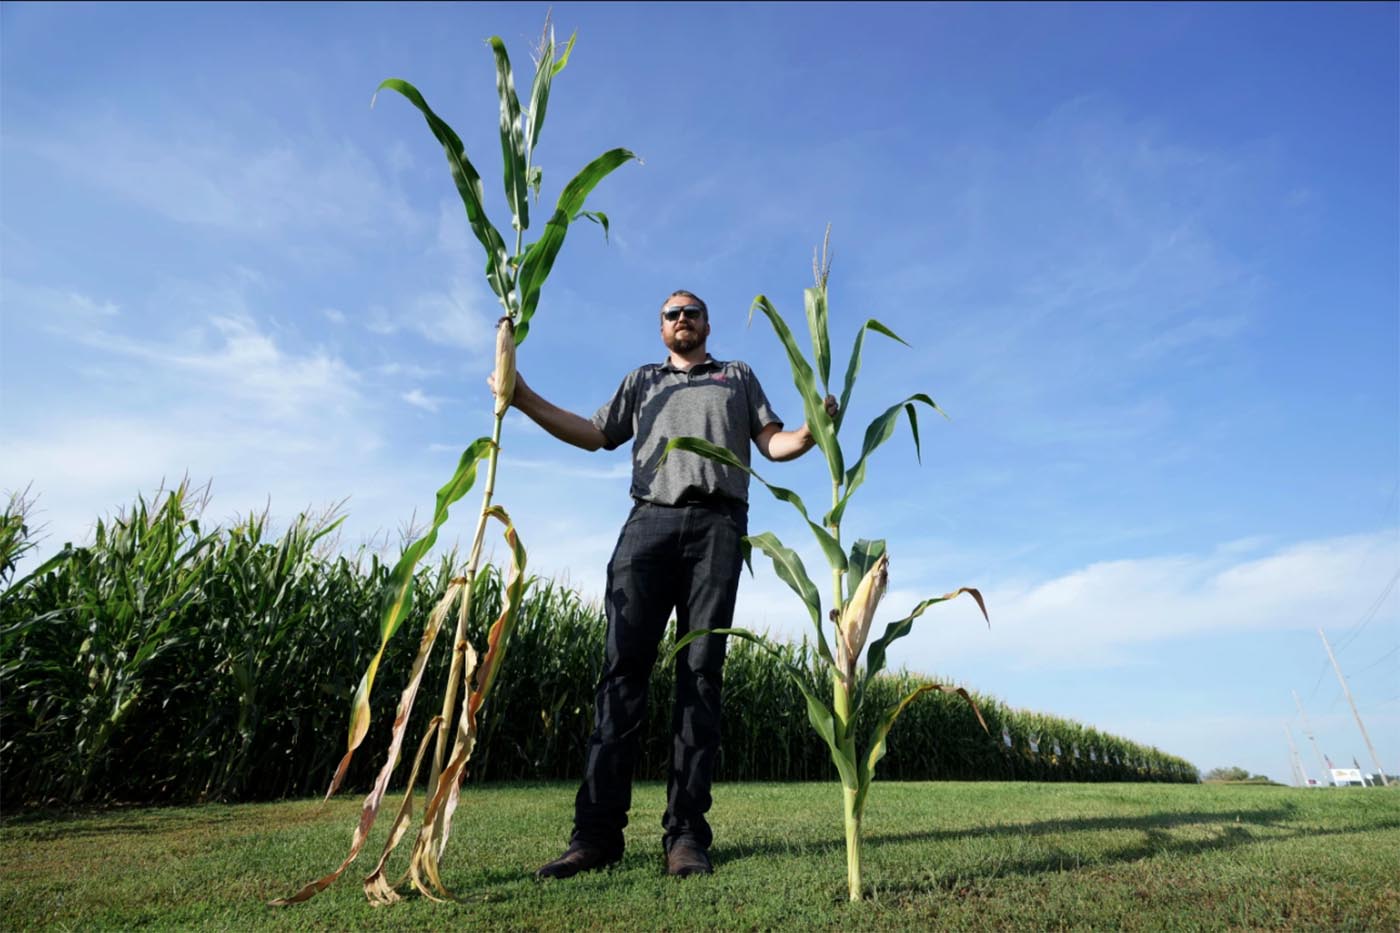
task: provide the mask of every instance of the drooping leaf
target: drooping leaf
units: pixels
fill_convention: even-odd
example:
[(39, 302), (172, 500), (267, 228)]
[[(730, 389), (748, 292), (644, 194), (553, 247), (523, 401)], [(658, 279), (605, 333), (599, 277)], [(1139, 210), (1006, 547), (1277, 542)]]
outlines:
[[(269, 902), (273, 906), (284, 906), (308, 900), (334, 882), (357, 857), (368, 837), (388, 789), (389, 781), (399, 761), (400, 751), (414, 703), (430, 653), (442, 624), (453, 603), (463, 593), (465, 581), (453, 581), (442, 598), (429, 615), (428, 623), (420, 640), (419, 649), (412, 666), (408, 682), (402, 693), (395, 715), (387, 758), (362, 806), (360, 819), (352, 839), (350, 851), (340, 866), (328, 875), (310, 883), (291, 896)], [(354, 748), (340, 767), (331, 789), (333, 793)], [(431, 728), (423, 741), (423, 747), (435, 730)]]
[(836, 539), (824, 528), (812, 521), (801, 498), (791, 490), (770, 484), (752, 469), (743, 463), (732, 451), (701, 438), (693, 437), (682, 437), (669, 440), (657, 465), (664, 463), (673, 450), (681, 450), (709, 458), (743, 470), (766, 487), (777, 498), (794, 506), (807, 522), (832, 567), (843, 571), (847, 569), (845, 555)]
[(921, 459), (918, 443), (917, 417), (914, 402), (923, 403), (946, 417), (946, 413), (926, 394), (918, 393), (892, 406), (871, 422), (866, 431), (860, 456), (856, 463), (845, 475), (845, 491), (835, 507), (823, 518), (826, 524), (839, 524), (845, 508), (854, 492), (864, 482), (868, 460), (872, 453), (893, 436), (899, 414), (904, 411), (909, 418), (915, 441), (916, 455)]
[(780, 670), (786, 672), (806, 698), (809, 720), (828, 747), (843, 784), (848, 787), (854, 788), (858, 786), (858, 763), (842, 754), (836, 718), (830, 707), (811, 691), (802, 672), (783, 657), (781, 651), (763, 636), (742, 628), (726, 628), (691, 632), (679, 639), (669, 655), (667, 663), (672, 663), (679, 652), (694, 640), (712, 635), (732, 635), (749, 641), (760, 646), (774, 657)]
[(784, 546), (776, 536), (769, 531), (760, 534), (747, 536), (744, 540), (746, 545), (756, 545), (770, 557), (776, 573), (799, 597), (807, 607), (817, 636), (817, 647), (820, 656), (829, 663), (834, 662), (824, 631), (818, 590), (806, 573), (804, 565), (796, 552)]
[(420, 741), (405, 788), (404, 797), (390, 829), (389, 836), (382, 850), (380, 859), (371, 873), (363, 879), (363, 888), (368, 899), (377, 906), (386, 906), (402, 899), (395, 890), (396, 885), (389, 883), (384, 874), (389, 857), (405, 835), (412, 817), (412, 806), (419, 773), (428, 749), (442, 720), (442, 716), (435, 716), (430, 721)]
[(387, 88), (399, 92), (419, 109), (435, 137), (444, 148), (453, 179), (466, 210), (470, 226), (487, 254), (486, 274), (491, 287), (507, 311), (511, 312), (510, 301), (512, 278), (508, 252), (500, 233), (489, 220), (484, 209), (482, 184), (479, 175), (468, 158), (461, 140), (448, 124), (434, 113), (418, 90), (410, 82), (391, 77), (382, 82), (376, 92)]
[(408, 547), (394, 568), (385, 589), (380, 616), (381, 642), (358, 686), (353, 699), (347, 752), (338, 766), (326, 795), (327, 799), (335, 793), (344, 777), (354, 753), (368, 732), (370, 716), (370, 696), (374, 679), (386, 647), (406, 616), (412, 602), (414, 570), (419, 560), (431, 549), (437, 538), (438, 530), (447, 519), (449, 507), (463, 497), (473, 484), (478, 463), (488, 455), (493, 445), (490, 438), (476, 439), (463, 453), (453, 477), (438, 492), (432, 523), (427, 533)]
[(527, 251), (520, 265), (521, 310), (516, 332), (517, 345), (523, 341), (528, 331), (528, 323), (537, 306), (541, 289), (564, 241), (570, 221), (581, 211), (588, 195), (599, 182), (617, 168), (636, 157), (631, 151), (619, 148), (608, 151), (591, 162), (572, 179), (561, 194), (554, 213), (546, 224), (541, 236)]
[(816, 374), (820, 379), (823, 397), (829, 393), (831, 359), (828, 314), (828, 302), (826, 289), (822, 287), (812, 287), (804, 290), (804, 305), (813, 345)]
[(913, 621), (931, 606), (954, 598), (963, 593), (969, 594), (976, 602), (990, 627), (990, 622), (983, 598), (978, 589), (965, 587), (938, 597), (927, 599), (919, 603), (910, 614), (888, 625), (880, 638), (870, 644), (867, 653), (867, 662), (865, 675), (862, 685), (862, 691), (885, 666), (887, 650), (892, 643), (908, 634), (912, 627)]
[(503, 41), (498, 37), (492, 37), (489, 41), (495, 57), (498, 95), (500, 99), (500, 121), (499, 130), (503, 160), (503, 178), (506, 197), (513, 213), (512, 224), (515, 230), (523, 230), (529, 227), (528, 208), (529, 204), (526, 151), (521, 126), (521, 111), (514, 84), (510, 61)]
[(867, 330), (876, 331), (909, 347), (909, 344), (880, 322), (872, 318), (868, 320), (857, 332), (849, 360), (844, 382), (844, 386), (839, 401), (839, 408), (835, 420), (835, 427), (838, 432), (843, 423), (846, 412), (861, 365), (861, 361), (864, 335)]
[(575, 216), (574, 220), (585, 218), (601, 225), (605, 238), (605, 242), (608, 241), (609, 233), (609, 220), (606, 214), (600, 211), (582, 211)]
[(758, 295), (750, 311), (750, 318), (754, 309), (763, 311), (787, 353), (795, 384), (802, 399), (806, 423), (816, 444), (825, 456), (834, 482), (841, 482), (844, 477), (844, 462), (831, 416), (826, 411), (823, 394), (819, 393), (812, 370), (798, 347), (791, 331), (766, 296)]
[(964, 688), (937, 684), (923, 684), (883, 711), (872, 729), (868, 743), (869, 755), (859, 764), (858, 789), (854, 807), (855, 814), (859, 817), (862, 813), (877, 763), (886, 753), (887, 736), (895, 721), (908, 705), (922, 694), (935, 691), (960, 695), (971, 705), (976, 716), (984, 731), (989, 731), (980, 711), (971, 697)]

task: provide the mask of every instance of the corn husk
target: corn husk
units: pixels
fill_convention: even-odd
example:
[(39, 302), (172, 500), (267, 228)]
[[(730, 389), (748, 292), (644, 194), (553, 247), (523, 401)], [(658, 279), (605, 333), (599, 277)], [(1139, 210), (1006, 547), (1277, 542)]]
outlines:
[(878, 605), (886, 590), (888, 582), (888, 555), (883, 552), (859, 583), (855, 593), (844, 609), (838, 627), (838, 639), (840, 643), (840, 659), (843, 663), (844, 673), (849, 677), (853, 676), (855, 668), (868, 636)]
[(512, 319), (507, 316), (500, 319), (497, 328), (494, 377), (495, 395), (494, 414), (499, 417), (508, 409), (513, 398), (516, 376), (516, 344)]

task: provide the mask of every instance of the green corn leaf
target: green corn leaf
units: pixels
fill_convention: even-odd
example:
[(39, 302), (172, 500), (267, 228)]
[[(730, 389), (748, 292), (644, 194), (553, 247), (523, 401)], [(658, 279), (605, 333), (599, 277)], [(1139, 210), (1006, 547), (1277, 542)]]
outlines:
[(861, 455), (855, 464), (845, 476), (845, 491), (835, 507), (823, 519), (825, 524), (839, 524), (845, 508), (854, 492), (864, 482), (868, 457), (884, 443), (892, 437), (899, 414), (903, 411), (909, 418), (916, 448), (916, 457), (921, 461), (916, 411), (913, 402), (921, 402), (947, 417), (940, 407), (926, 394), (918, 393), (892, 406), (870, 423), (865, 434)]
[(671, 439), (663, 450), (658, 466), (665, 462), (673, 450), (682, 450), (712, 459), (743, 470), (766, 487), (777, 498), (794, 506), (807, 522), (832, 567), (844, 571), (848, 568), (846, 558), (836, 538), (824, 528), (812, 521), (800, 496), (791, 490), (770, 484), (738, 458), (732, 451), (697, 437), (682, 437)]
[(555, 45), (551, 28), (545, 40), (532, 84), (529, 109), (526, 116), (526, 139), (529, 153), (536, 147), (545, 116), (552, 80), (566, 65), (575, 41), (577, 33), (571, 35), (562, 53), (556, 61), (554, 55)]
[(504, 43), (499, 37), (492, 37), (489, 41), (495, 56), (497, 75), (497, 88), (500, 99), (500, 136), (503, 160), (503, 177), (507, 201), (513, 213), (512, 225), (518, 231), (529, 227), (527, 163), (524, 138), (521, 129), (521, 113), (518, 98), (515, 90), (510, 62)]
[(473, 484), (478, 463), (488, 455), (493, 445), (490, 439), (482, 437), (473, 442), (462, 455), (454, 475), (438, 492), (432, 523), (428, 532), (408, 547), (393, 569), (385, 589), (380, 614), (380, 644), (357, 688), (353, 699), (347, 751), (338, 766), (327, 796), (332, 796), (343, 779), (352, 757), (368, 731), (370, 716), (370, 695), (375, 677), (386, 647), (408, 613), (412, 601), (414, 570), (418, 562), (433, 546), (440, 528), (447, 519), (449, 507), (462, 498)]
[(804, 304), (813, 346), (817, 374), (820, 378), (823, 396), (829, 393), (829, 384), (831, 361), (828, 316), (828, 305), (827, 292), (824, 287), (812, 287), (804, 290)]
[(857, 376), (860, 370), (864, 335), (867, 330), (873, 330), (899, 342), (907, 347), (909, 344), (880, 322), (872, 318), (867, 321), (857, 332), (848, 364), (838, 410), (835, 420), (835, 426), (838, 431), (842, 425)]
[(602, 226), (606, 243), (609, 237), (609, 220), (606, 214), (600, 211), (582, 211), (574, 217), (575, 221), (581, 218), (585, 218)]
[(807, 607), (817, 636), (818, 651), (823, 660), (835, 664), (823, 628), (819, 592), (807, 574), (800, 558), (795, 552), (784, 546), (778, 538), (769, 531), (756, 535), (747, 536), (744, 540), (747, 552), (755, 544), (771, 559), (776, 573), (802, 600)]
[(980, 711), (966, 690), (939, 684), (923, 684), (883, 711), (870, 733), (868, 757), (860, 763), (858, 778), (858, 789), (854, 807), (857, 818), (862, 814), (876, 764), (886, 753), (887, 736), (895, 721), (905, 708), (922, 694), (935, 691), (960, 695), (971, 705), (984, 731), (989, 731)]
[(943, 596), (927, 599), (919, 603), (910, 614), (888, 625), (883, 634), (868, 647), (865, 675), (861, 685), (862, 692), (885, 666), (887, 650), (892, 643), (908, 634), (912, 627), (913, 621), (931, 606), (954, 598), (961, 594), (966, 593), (973, 597), (990, 627), (990, 620), (980, 591), (974, 588), (961, 588)]
[(869, 570), (886, 550), (886, 541), (882, 539), (873, 540), (859, 539), (852, 546), (849, 560), (847, 580), (848, 586), (847, 599), (853, 598), (860, 583)]
[(802, 672), (791, 665), (767, 638), (745, 629), (730, 628), (691, 632), (678, 640), (666, 663), (671, 664), (680, 650), (698, 638), (713, 635), (731, 635), (753, 642), (774, 656), (780, 669), (786, 672), (806, 698), (809, 720), (828, 747), (843, 784), (849, 787), (857, 787), (859, 778), (856, 760), (845, 756), (841, 750), (834, 713), (824, 702), (809, 689)]
[(844, 462), (832, 419), (825, 409), (824, 396), (818, 393), (812, 369), (798, 348), (790, 329), (765, 295), (758, 295), (750, 311), (750, 320), (754, 309), (763, 310), (788, 355), (795, 383), (802, 399), (806, 423), (817, 445), (825, 456), (834, 482), (841, 482), (844, 474)]
[(418, 90), (410, 83), (401, 79), (391, 78), (382, 82), (376, 92), (387, 88), (399, 92), (418, 108), (446, 153), (453, 179), (466, 210), (471, 228), (487, 254), (486, 275), (492, 288), (505, 308), (510, 311), (510, 298), (513, 282), (507, 249), (499, 232), (488, 219), (483, 204), (483, 190), (479, 175), (467, 157), (464, 145), (451, 127), (434, 113)]
[(570, 181), (561, 194), (555, 211), (547, 223), (541, 237), (528, 249), (520, 267), (521, 310), (515, 333), (517, 345), (523, 342), (528, 331), (528, 323), (537, 306), (541, 289), (562, 246), (571, 219), (579, 214), (588, 195), (599, 182), (618, 167), (637, 157), (631, 151), (619, 148), (608, 151), (591, 162)]

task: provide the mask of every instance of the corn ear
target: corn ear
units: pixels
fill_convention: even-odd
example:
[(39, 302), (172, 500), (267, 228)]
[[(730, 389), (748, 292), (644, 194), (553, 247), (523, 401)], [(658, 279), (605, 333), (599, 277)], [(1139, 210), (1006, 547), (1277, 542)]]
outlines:
[(494, 415), (500, 417), (509, 407), (514, 395), (516, 376), (516, 345), (513, 321), (508, 315), (500, 319), (497, 326), (494, 379), (495, 391)]
[(839, 624), (839, 639), (842, 645), (842, 656), (845, 663), (844, 673), (849, 684), (853, 680), (855, 668), (871, 627), (875, 613), (887, 587), (888, 581), (888, 554), (882, 553), (861, 580), (843, 612)]

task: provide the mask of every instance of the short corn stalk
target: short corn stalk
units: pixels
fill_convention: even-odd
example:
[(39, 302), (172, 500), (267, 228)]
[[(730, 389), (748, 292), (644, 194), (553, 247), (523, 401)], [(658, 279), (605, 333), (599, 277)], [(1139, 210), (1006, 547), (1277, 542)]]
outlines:
[[(471, 228), (486, 253), (486, 278), (504, 310), (497, 332), (492, 434), (470, 443), (450, 481), (439, 490), (430, 530), (407, 548), (391, 574), (380, 613), (380, 644), (353, 697), (348, 746), (325, 796), (334, 795), (370, 725), (370, 691), (388, 643), (410, 612), (415, 565), (432, 547), (452, 505), (470, 491), (482, 460), (487, 463), (482, 502), (465, 570), (431, 612), (395, 715), (387, 759), (363, 805), (348, 856), (336, 870), (273, 904), (280, 906), (307, 900), (334, 882), (359, 855), (386, 795), (390, 778), (398, 762), (410, 715), (430, 652), (454, 605), (457, 612), (450, 667), (440, 713), (417, 748), (405, 796), (378, 864), (363, 885), (373, 903), (396, 902), (404, 880), (429, 899), (451, 898), (437, 866), (446, 845), (461, 786), (477, 738), (477, 716), (501, 668), (525, 592), (525, 552), (506, 510), (492, 503), (503, 419), (514, 391), (516, 347), (526, 339), (543, 287), (571, 223), (582, 216), (609, 228), (605, 213), (584, 210), (585, 199), (602, 179), (635, 156), (626, 149), (612, 149), (590, 162), (565, 186), (538, 240), (525, 248), (522, 235), (529, 226), (531, 193), (538, 200), (543, 175), (532, 159), (545, 116), (552, 80), (567, 64), (575, 37), (558, 50), (550, 24), (546, 21), (527, 108), (521, 107), (504, 43), (497, 36), (489, 40), (495, 58), (505, 193), (512, 214), (513, 252), (486, 214), (481, 180), (456, 132), (431, 109), (421, 93), (407, 81), (390, 77), (379, 86), (404, 95), (421, 113), (444, 151)], [(479, 658), (466, 635), (486, 527), (492, 519), (502, 523), (512, 559), (500, 616), (490, 628), (484, 657)], [(406, 834), (412, 817), (414, 787), (431, 743), (433, 747), (428, 779), (428, 800), (405, 877), (391, 884), (384, 875), (389, 855)]]
[[(881, 636), (869, 642), (873, 619), (888, 584), (889, 562), (885, 540), (856, 539), (847, 552), (842, 543), (842, 518), (853, 494), (865, 480), (869, 458), (894, 432), (901, 414), (907, 415), (917, 452), (919, 448), (917, 405), (943, 413), (928, 395), (917, 393), (888, 408), (868, 425), (859, 455), (849, 467), (838, 438), (861, 364), (864, 336), (870, 330), (905, 344), (892, 330), (871, 318), (856, 332), (836, 416), (829, 415), (822, 400), (829, 394), (831, 359), (828, 315), (829, 231), (820, 259), (814, 259), (815, 284), (804, 293), (815, 366), (807, 360), (783, 318), (763, 294), (755, 299), (754, 308), (766, 316), (787, 353), (808, 426), (830, 469), (832, 506), (819, 522), (813, 520), (799, 494), (767, 482), (726, 449), (699, 438), (685, 437), (669, 441), (665, 454), (683, 450), (743, 469), (801, 514), (831, 567), (832, 607), (824, 618), (821, 599), (799, 556), (769, 531), (745, 538), (746, 559), (755, 545), (771, 559), (776, 574), (802, 599), (815, 630), (817, 655), (831, 673), (832, 699), (830, 705), (809, 690), (800, 671), (787, 662), (790, 674), (805, 695), (809, 720), (829, 748), (842, 785), (850, 900), (861, 900), (861, 824), (876, 765), (885, 754), (887, 736), (898, 716), (920, 695), (933, 691), (956, 693), (968, 701), (984, 731), (988, 726), (964, 688), (923, 683), (879, 714), (864, 741), (858, 743), (854, 726), (872, 682), (885, 668), (890, 645), (910, 631), (915, 620), (930, 607), (965, 593), (973, 598), (986, 619), (986, 607), (978, 590), (966, 587), (921, 601), (908, 614), (887, 626)], [(781, 663), (784, 657), (764, 636), (736, 628), (689, 634), (677, 643), (675, 651), (708, 634), (730, 634), (765, 645)], [(861, 652), (868, 646), (864, 668), (860, 667)], [(824, 623), (833, 625), (829, 641)]]

